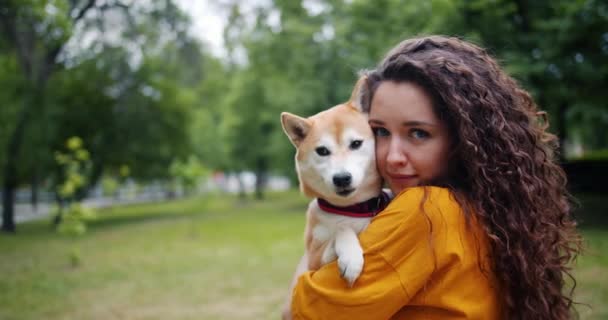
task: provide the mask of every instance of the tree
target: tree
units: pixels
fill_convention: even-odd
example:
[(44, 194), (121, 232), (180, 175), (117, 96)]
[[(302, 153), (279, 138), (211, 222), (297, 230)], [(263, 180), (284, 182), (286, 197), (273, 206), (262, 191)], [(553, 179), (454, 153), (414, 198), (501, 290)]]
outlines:
[[(229, 111), (225, 116), (226, 132), (226, 143), (229, 147), (228, 154), (233, 160), (230, 167), (234, 170), (252, 170), (256, 175), (256, 196), (261, 199), (266, 177), (272, 167), (286, 167), (288, 156), (294, 153), (281, 132), (278, 114), (282, 111), (296, 108), (311, 110), (318, 104), (314, 102), (320, 96), (309, 94), (320, 90), (316, 81), (310, 81), (318, 65), (315, 60), (320, 46), (313, 39), (314, 32), (321, 26), (312, 23), (298, 0), (294, 2), (277, 2), (275, 6), (254, 8), (254, 24), (235, 30), (232, 25), (243, 26), (238, 3), (231, 8), (231, 24), (225, 32), (229, 37), (229, 48), (236, 48), (235, 42), (246, 52), (246, 62), (238, 62), (232, 65), (230, 89), (224, 103)], [(281, 18), (277, 25), (273, 25), (269, 18), (278, 12)], [(290, 55), (290, 50), (301, 50), (299, 55)], [(281, 152), (286, 150), (286, 155)]]
[[(18, 183), (17, 168), (19, 154), (23, 145), (26, 131), (34, 113), (44, 105), (44, 91), (48, 79), (57, 67), (57, 58), (70, 37), (71, 27), (84, 17), (87, 12), (95, 5), (95, 1), (91, 0), (83, 2), (71, 1), (64, 3), (68, 10), (40, 1), (15, 1), (5, 0), (0, 7), (0, 32), (7, 50), (15, 55), (25, 80), (24, 85), (28, 93), (17, 108), (17, 115), (14, 127), (8, 138), (3, 171), (3, 231), (14, 232), (15, 228), (13, 213), (14, 193)], [(59, 14), (43, 14), (47, 10), (58, 10)]]
[[(194, 81), (200, 71), (200, 47), (186, 33), (190, 20), (169, 0), (127, 4), (120, 1), (52, 1), (31, 0), (27, 1), (3, 1), (0, 5), (1, 48), (8, 57), (15, 57), (23, 78), (21, 93), (6, 105), (14, 107), (14, 124), (7, 136), (3, 164), (3, 231), (14, 232), (13, 208), (15, 187), (26, 179), (24, 172), (38, 172), (36, 165), (53, 163), (49, 152), (69, 136), (77, 135), (91, 141), (90, 149), (108, 151), (104, 153), (95, 152), (92, 182), (99, 178), (105, 166), (122, 165), (130, 158), (134, 174), (143, 177), (168, 175), (167, 169), (174, 157), (185, 157), (190, 145), (187, 137), (190, 102), (187, 91), (181, 87), (186, 81)], [(52, 76), (67, 87), (47, 85)], [(34, 154), (42, 159), (31, 160), (23, 154), (27, 147), (29, 157)], [(109, 23), (123, 21), (120, 27), (109, 28)], [(100, 116), (95, 121), (84, 110)], [(35, 123), (48, 124), (48, 127), (31, 125)], [(188, 61), (192, 64), (188, 67), (180, 60)], [(109, 133), (106, 129), (114, 129), (118, 131)]]
[[(481, 41), (484, 46), (488, 47), (502, 58), (508, 70), (532, 92), (541, 108), (550, 111), (556, 132), (560, 138), (562, 146), (570, 137), (570, 132), (579, 134), (592, 147), (602, 147), (593, 137), (605, 137), (601, 141), (608, 140), (602, 129), (608, 124), (605, 116), (597, 116), (608, 113), (603, 96), (603, 90), (608, 84), (608, 41), (605, 31), (608, 26), (608, 19), (604, 13), (608, 10), (608, 5), (603, 1), (569, 1), (535, 2), (512, 0), (503, 1), (460, 1), (459, 7), (465, 18), (465, 30)], [(585, 114), (596, 116), (586, 118)]]

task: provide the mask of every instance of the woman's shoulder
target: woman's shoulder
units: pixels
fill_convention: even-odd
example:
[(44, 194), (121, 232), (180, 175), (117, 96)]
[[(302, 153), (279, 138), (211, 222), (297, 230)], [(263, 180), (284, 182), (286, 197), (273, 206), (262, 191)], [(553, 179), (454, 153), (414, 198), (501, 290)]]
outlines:
[[(368, 228), (361, 233), (360, 238), (362, 246), (367, 253), (382, 255), (390, 264), (399, 265), (402, 257), (410, 257), (417, 256), (419, 262), (429, 258), (441, 260), (446, 257), (457, 258), (474, 257), (481, 239), (485, 239), (482, 228), (476, 223), (473, 216), (468, 218), (453, 192), (446, 188), (426, 186), (410, 188), (399, 193), (384, 211), (374, 218)], [(429, 255), (429, 243), (432, 243), (432, 250), (435, 256)]]
[(432, 233), (436, 235), (442, 234), (451, 236), (457, 234), (466, 222), (465, 215), (453, 192), (446, 188), (430, 186), (409, 188), (399, 193), (380, 214), (375, 217), (370, 225), (361, 235), (362, 244), (367, 244), (371, 247), (375, 247), (379, 244), (391, 242), (398, 239), (416, 241), (420, 241), (421, 237), (425, 238)]
[(455, 195), (450, 189), (441, 187), (431, 186), (422, 186), (420, 187), (416, 187), (408, 188), (402, 191), (394, 197), (385, 210), (386, 212), (403, 213), (407, 213), (423, 211), (427, 214), (439, 214), (447, 212), (461, 212), (461, 205), (456, 199)]

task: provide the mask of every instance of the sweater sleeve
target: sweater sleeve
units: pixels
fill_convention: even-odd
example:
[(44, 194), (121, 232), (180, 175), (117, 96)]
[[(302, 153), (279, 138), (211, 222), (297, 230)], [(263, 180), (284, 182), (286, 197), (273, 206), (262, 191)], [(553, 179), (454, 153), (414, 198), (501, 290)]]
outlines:
[(406, 305), (419, 290), (424, 287), (435, 270), (442, 268), (442, 263), (447, 260), (442, 258), (441, 243), (447, 240), (446, 235), (453, 224), (454, 216), (461, 216), (460, 208), (446, 189), (431, 187), (419, 187), (406, 190), (397, 196), (372, 222), (360, 235), (360, 241), (364, 251), (365, 262), (363, 272), (351, 289), (341, 277), (335, 261), (314, 272), (307, 272), (300, 277), (293, 293), (292, 312), (294, 319), (369, 319), (371, 314), (376, 319), (388, 319)]

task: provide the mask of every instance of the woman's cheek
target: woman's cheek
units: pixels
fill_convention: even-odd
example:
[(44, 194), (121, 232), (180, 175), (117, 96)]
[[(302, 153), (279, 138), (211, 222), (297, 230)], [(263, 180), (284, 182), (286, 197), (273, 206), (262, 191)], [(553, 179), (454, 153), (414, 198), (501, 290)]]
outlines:
[(376, 139), (375, 153), (376, 159), (376, 165), (379, 172), (386, 181), (385, 171), (386, 167), (386, 147), (385, 143)]

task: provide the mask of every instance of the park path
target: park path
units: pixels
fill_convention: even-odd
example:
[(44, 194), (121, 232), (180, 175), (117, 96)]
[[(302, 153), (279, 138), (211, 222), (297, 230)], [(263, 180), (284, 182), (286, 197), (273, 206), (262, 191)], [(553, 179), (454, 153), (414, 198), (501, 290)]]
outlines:
[(33, 220), (36, 220), (46, 218), (50, 213), (51, 205), (44, 203), (40, 203), (35, 207), (30, 204), (16, 204), (14, 209), (15, 213), (14, 219), (17, 224)]
[[(101, 187), (97, 186), (92, 190), (89, 198), (83, 200), (82, 204), (95, 209), (117, 205), (155, 202), (168, 200), (166, 186), (158, 182), (154, 182), (144, 186), (139, 191), (133, 181), (130, 181), (116, 191), (116, 196), (105, 196)], [(248, 194), (254, 192), (255, 186), (255, 175), (250, 172), (241, 172), (240, 176), (241, 183), (235, 174), (230, 174), (225, 176), (222, 174), (220, 178), (214, 177), (207, 179), (198, 189), (198, 194), (202, 194), (214, 190), (220, 190), (223, 192), (238, 193), (243, 187)], [(48, 192), (40, 199), (45, 199), (48, 201), (42, 201), (35, 207), (26, 201), (30, 196), (29, 190), (24, 190), (17, 198), (22, 200), (15, 205), (15, 223), (21, 223), (29, 221), (43, 219), (48, 217), (54, 203), (49, 201), (54, 197)], [(289, 179), (285, 177), (272, 175), (267, 178), (266, 190), (281, 191), (289, 189), (291, 186)], [(178, 188), (172, 192), (172, 196), (179, 198), (185, 195), (182, 188)], [(2, 208), (0, 205), (0, 213)]]
[[(54, 203), (40, 203), (35, 207), (28, 203), (19, 203), (15, 205), (15, 223), (17, 224), (29, 221), (38, 220), (46, 218), (50, 215)], [(161, 200), (158, 196), (145, 196), (128, 199), (118, 199), (109, 197), (86, 199), (82, 202), (83, 205), (95, 209), (117, 205), (155, 202)], [(2, 220), (0, 216), (0, 221)]]

